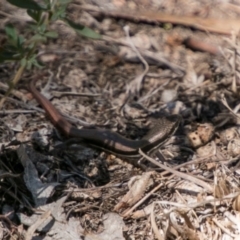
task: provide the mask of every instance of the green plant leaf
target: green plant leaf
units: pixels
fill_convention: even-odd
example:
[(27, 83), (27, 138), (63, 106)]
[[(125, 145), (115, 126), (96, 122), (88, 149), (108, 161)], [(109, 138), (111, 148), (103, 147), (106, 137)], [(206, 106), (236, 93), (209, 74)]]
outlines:
[(35, 45), (36, 42), (31, 42), (31, 39), (30, 41), (30, 45), (29, 43), (27, 49), (33, 49)]
[(72, 0), (58, 0), (55, 5), (53, 10), (52, 11), (51, 21), (56, 21), (58, 19), (64, 19), (66, 14), (66, 10), (68, 5)]
[(20, 8), (26, 9), (37, 10), (46, 10), (46, 7), (45, 6), (41, 6), (34, 1), (32, 0), (7, 0), (10, 4), (14, 5)]
[(33, 55), (32, 55), (30, 59), (28, 59), (26, 63), (26, 67), (29, 71), (32, 67), (33, 66), (35, 66), (39, 68), (41, 68), (44, 66), (40, 66), (42, 65), (37, 61), (36, 57), (38, 56), (35, 54)]
[(22, 36), (18, 36), (17, 41), (17, 47), (19, 51), (22, 51), (24, 48), (23, 44), (25, 41), (24, 37)]
[(25, 38), (24, 37), (20, 35), (19, 37), (18, 35), (18, 44), (22, 45), (25, 41)]
[(66, 5), (70, 3), (72, 0), (58, 0), (58, 3), (62, 5)]
[(27, 12), (28, 15), (37, 22), (39, 22), (41, 17), (41, 11), (37, 10), (34, 10), (28, 9)]
[(9, 44), (5, 44), (4, 47), (4, 52), (9, 52), (17, 54), (18, 52), (18, 51), (17, 47), (14, 46)]
[(0, 51), (0, 63), (2, 63), (6, 61), (12, 61), (19, 60), (19, 55), (15, 53), (17, 52), (6, 51), (8, 50), (2, 50), (4, 51)]
[(30, 33), (31, 31), (35, 33), (36, 32), (37, 32), (39, 25), (38, 27), (38, 23), (34, 22), (29, 22), (28, 25), (28, 29)]
[(43, 23), (38, 27), (38, 31), (40, 34), (44, 34), (47, 28), (47, 26)]
[(24, 58), (23, 59), (22, 58), (20, 62), (21, 66), (26, 67), (27, 65), (27, 60), (28, 59)]
[(26, 65), (27, 70), (30, 70), (31, 69), (33, 64), (31, 64), (33, 63), (28, 61), (27, 63), (27, 67)]
[(45, 66), (39, 62), (35, 59), (32, 63), (33, 65), (41, 69)]
[(35, 34), (30, 40), (29, 42), (34, 43), (40, 42), (44, 42), (48, 39), (46, 37), (39, 34)]
[(52, 38), (57, 38), (58, 37), (58, 33), (54, 31), (50, 31), (48, 33), (47, 31), (44, 35), (47, 37)]
[(56, 9), (57, 10), (53, 12), (51, 18), (49, 19), (53, 22), (59, 19), (61, 19), (65, 18), (66, 12), (66, 7), (60, 7)]
[(64, 18), (66, 19), (62, 19), (71, 27), (79, 34), (88, 38), (97, 39), (101, 39), (102, 37), (102, 36), (89, 28), (79, 24), (77, 24), (68, 19)]
[(5, 26), (5, 31), (9, 39), (12, 40), (16, 45), (17, 41), (17, 37), (18, 38), (16, 29), (15, 29), (13, 25), (9, 24)]

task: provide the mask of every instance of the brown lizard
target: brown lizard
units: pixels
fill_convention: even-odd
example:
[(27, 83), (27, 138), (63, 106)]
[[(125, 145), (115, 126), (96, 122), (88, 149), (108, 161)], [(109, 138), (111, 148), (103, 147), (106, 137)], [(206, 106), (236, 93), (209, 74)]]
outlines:
[(32, 94), (37, 101), (45, 110), (54, 126), (68, 137), (82, 140), (91, 146), (95, 147), (114, 154), (129, 158), (140, 158), (139, 149), (140, 149), (147, 154), (151, 153), (158, 148), (174, 134), (177, 129), (181, 119), (179, 115), (174, 115), (167, 117), (163, 117), (158, 119), (154, 127), (149, 131), (147, 135), (140, 140), (133, 140), (126, 138), (115, 132), (109, 130), (103, 129), (79, 129), (75, 127), (63, 117), (57, 109), (53, 106), (51, 102), (40, 93), (36, 88), (36, 82), (40, 79), (36, 78), (29, 85), (29, 89)]

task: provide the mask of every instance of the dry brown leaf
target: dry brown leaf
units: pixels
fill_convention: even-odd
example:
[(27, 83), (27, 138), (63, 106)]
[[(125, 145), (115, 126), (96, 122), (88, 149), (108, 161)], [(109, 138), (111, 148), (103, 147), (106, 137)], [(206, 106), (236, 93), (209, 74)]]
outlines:
[(151, 183), (151, 179), (153, 172), (147, 172), (142, 175), (143, 176), (138, 176), (131, 179), (131, 183), (129, 187), (129, 191), (127, 193), (114, 208), (115, 211), (119, 211), (122, 209), (128, 208), (129, 207), (136, 203), (142, 197), (150, 183)]

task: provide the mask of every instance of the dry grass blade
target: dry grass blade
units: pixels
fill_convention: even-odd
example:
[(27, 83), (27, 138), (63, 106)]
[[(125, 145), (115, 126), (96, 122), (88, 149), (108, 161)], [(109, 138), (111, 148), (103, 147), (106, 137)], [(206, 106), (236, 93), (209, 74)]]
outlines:
[(168, 171), (173, 174), (179, 177), (192, 182), (202, 187), (206, 190), (213, 192), (213, 187), (208, 184), (205, 182), (199, 179), (194, 177), (187, 174), (182, 173), (178, 171), (172, 169), (158, 162), (152, 158), (143, 153), (143, 150), (142, 152), (140, 148), (139, 151), (139, 152), (142, 156), (155, 165), (160, 167), (161, 168)]
[(154, 233), (158, 240), (162, 240), (166, 239), (166, 236), (162, 236), (162, 235), (159, 230), (156, 223), (155, 216), (153, 209), (152, 208), (151, 215), (151, 225)]

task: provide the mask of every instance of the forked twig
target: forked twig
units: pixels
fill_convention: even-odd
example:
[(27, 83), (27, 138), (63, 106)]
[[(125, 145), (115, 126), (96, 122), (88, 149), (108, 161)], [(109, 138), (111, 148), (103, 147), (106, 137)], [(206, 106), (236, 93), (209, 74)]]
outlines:
[(240, 116), (233, 111), (229, 106), (225, 97), (224, 94), (221, 94), (221, 101), (224, 106), (236, 117), (240, 119)]

